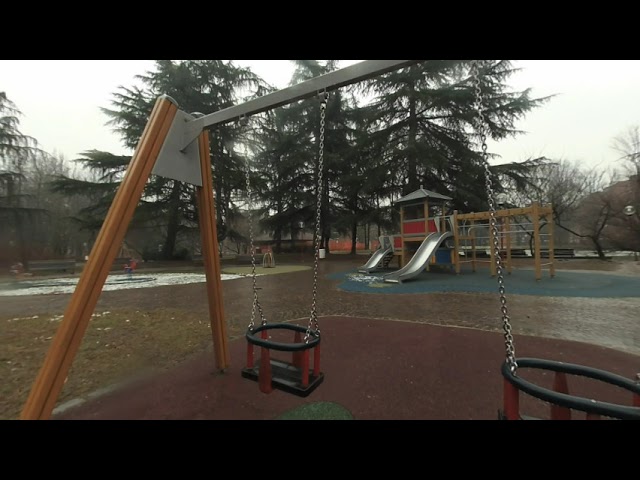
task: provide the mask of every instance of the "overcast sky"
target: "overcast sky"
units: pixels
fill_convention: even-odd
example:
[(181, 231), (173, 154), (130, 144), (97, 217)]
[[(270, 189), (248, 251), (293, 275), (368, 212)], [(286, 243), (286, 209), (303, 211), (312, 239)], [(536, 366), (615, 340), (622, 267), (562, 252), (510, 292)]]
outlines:
[[(640, 124), (640, 60), (578, 60), (527, 60), (513, 62), (521, 71), (512, 76), (509, 82), (513, 90), (531, 89), (534, 97), (558, 94), (545, 105), (533, 111), (517, 124), (517, 128), (528, 132), (513, 139), (489, 144), (489, 150), (502, 156), (501, 162), (519, 161), (538, 156), (582, 161), (587, 165), (605, 167), (618, 164), (619, 154), (611, 148), (612, 139), (631, 126)], [(135, 60), (62, 61), (58, 60), (0, 60), (0, 87), (22, 112), (21, 133), (35, 137), (43, 148), (51, 153), (55, 150), (70, 159), (89, 149), (105, 150), (117, 154), (131, 154), (122, 145), (117, 135), (106, 125), (107, 117), (100, 112), (100, 107), (110, 107), (111, 96), (121, 86), (133, 86), (135, 76), (153, 68), (153, 61)], [(287, 87), (293, 70), (289, 60), (234, 60), (237, 64), (250, 67), (266, 81), (280, 88)], [(356, 61), (341, 61), (343, 67)]]

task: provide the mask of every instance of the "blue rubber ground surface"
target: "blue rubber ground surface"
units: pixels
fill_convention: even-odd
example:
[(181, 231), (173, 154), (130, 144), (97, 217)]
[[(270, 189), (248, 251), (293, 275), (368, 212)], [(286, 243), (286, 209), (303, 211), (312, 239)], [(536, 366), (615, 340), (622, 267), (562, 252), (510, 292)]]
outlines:
[[(505, 276), (505, 284), (507, 293), (526, 295), (564, 297), (592, 297), (605, 298), (640, 297), (640, 278), (602, 273), (567, 271), (556, 271), (556, 276), (551, 279), (545, 271), (540, 281), (535, 280), (533, 270), (519, 270)], [(328, 278), (341, 281), (338, 288), (345, 291), (382, 294), (430, 293), (445, 292), (496, 293), (498, 288), (497, 280), (484, 271), (474, 273), (470, 271), (457, 275), (446, 272), (423, 272), (413, 279), (400, 284), (384, 283), (382, 277), (383, 273), (389, 273), (393, 270), (377, 273), (361, 274), (354, 270), (329, 275)]]

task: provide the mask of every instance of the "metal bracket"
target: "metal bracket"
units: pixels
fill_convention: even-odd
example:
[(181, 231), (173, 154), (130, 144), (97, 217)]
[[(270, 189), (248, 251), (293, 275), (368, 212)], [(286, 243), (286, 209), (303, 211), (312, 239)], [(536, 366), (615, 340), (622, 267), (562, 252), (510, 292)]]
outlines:
[(189, 183), (198, 186), (202, 186), (201, 167), (197, 137), (193, 140), (182, 150), (182, 145), (187, 124), (197, 118), (193, 115), (187, 114), (185, 111), (178, 110), (161, 149), (152, 172), (153, 174)]

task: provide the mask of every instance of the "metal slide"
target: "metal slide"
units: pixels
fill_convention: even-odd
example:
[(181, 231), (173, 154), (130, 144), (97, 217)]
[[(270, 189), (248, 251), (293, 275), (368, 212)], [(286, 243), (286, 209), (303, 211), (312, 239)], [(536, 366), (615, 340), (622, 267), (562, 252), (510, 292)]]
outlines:
[(381, 248), (375, 251), (364, 266), (359, 267), (358, 272), (363, 273), (369, 273), (374, 270), (382, 266), (382, 262), (387, 255), (393, 252), (393, 246), (385, 249)]
[(393, 283), (401, 283), (418, 275), (425, 269), (431, 257), (442, 242), (448, 238), (453, 236), (451, 232), (446, 232), (442, 233), (434, 232), (427, 236), (409, 262), (401, 269), (383, 276), (384, 282)]

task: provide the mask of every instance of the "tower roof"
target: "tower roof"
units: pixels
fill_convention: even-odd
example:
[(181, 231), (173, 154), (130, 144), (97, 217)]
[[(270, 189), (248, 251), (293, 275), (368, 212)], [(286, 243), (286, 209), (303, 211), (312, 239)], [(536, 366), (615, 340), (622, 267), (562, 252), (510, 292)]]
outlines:
[(414, 202), (421, 199), (427, 198), (444, 201), (451, 200), (453, 198), (434, 192), (425, 189), (421, 187), (421, 188), (398, 199), (395, 203), (403, 203)]

